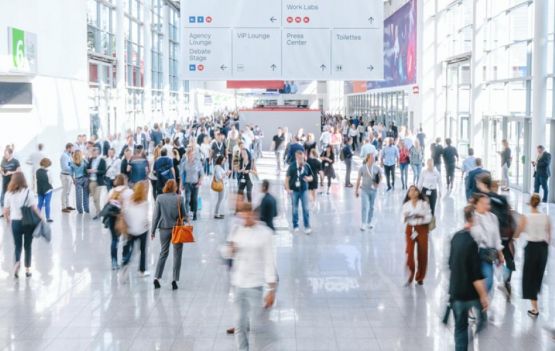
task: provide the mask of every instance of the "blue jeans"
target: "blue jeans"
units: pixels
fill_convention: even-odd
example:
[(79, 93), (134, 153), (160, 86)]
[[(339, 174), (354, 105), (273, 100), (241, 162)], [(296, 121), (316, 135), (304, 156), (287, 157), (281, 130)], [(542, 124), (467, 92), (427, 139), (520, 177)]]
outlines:
[(134, 248), (134, 244), (137, 239), (140, 243), (140, 249), (139, 272), (146, 272), (146, 252), (147, 232), (137, 236), (128, 235), (126, 243), (123, 248), (122, 261), (122, 266), (128, 265), (132, 257), (133, 252)]
[(14, 255), (16, 263), (20, 261), (23, 248), (25, 252), (24, 261), (24, 265), (26, 268), (31, 267), (31, 262), (32, 246), (33, 236), (32, 234), (33, 230), (22, 226), (22, 220), (12, 220), (11, 225), (15, 248)]
[[(183, 186), (185, 189), (185, 207), (188, 213), (190, 210), (196, 218), (197, 212), (198, 198), (198, 194), (199, 188), (198, 188), (196, 183), (184, 183)], [(183, 218), (187, 214), (182, 214)]]
[(481, 268), (482, 274), (483, 274), (486, 281), (487, 292), (489, 293), (491, 290), (493, 286), (494, 278), (494, 272), (493, 263), (485, 262), (486, 261), (481, 261)]
[(308, 191), (292, 191), (292, 207), (293, 225), (294, 229), (299, 227), (299, 221), (298, 204), (300, 200), (302, 208), (303, 216), (303, 223), (305, 228), (310, 228), (309, 215), (309, 202)]
[(240, 351), (249, 351), (249, 340), (248, 336), (249, 330), (255, 330), (255, 328), (250, 327), (251, 321), (256, 319), (261, 314), (262, 310), (263, 289), (262, 287), (248, 288), (241, 288), (235, 287), (234, 290), (235, 294), (234, 299), (235, 312), (236, 316), (235, 328), (235, 337), (237, 345), (237, 349)]
[(75, 185), (76, 195), (76, 206), (79, 213), (83, 213), (84, 209), (84, 212), (89, 213), (89, 194), (88, 177), (81, 177), (76, 179)]
[(377, 192), (375, 189), (369, 190), (362, 189), (360, 196), (361, 196), (361, 203), (362, 207), (361, 222), (363, 224), (370, 224), (373, 218), (374, 204), (376, 198)]
[(548, 177), (538, 176), (537, 175), (534, 179), (534, 192), (539, 194), (540, 188), (541, 186), (543, 189), (543, 193), (542, 202), (548, 202)]
[(46, 218), (51, 220), (51, 205), (52, 191), (49, 192), (43, 195), (38, 194), (38, 208), (40, 212), (44, 206), (45, 210)]
[(422, 164), (411, 164), (412, 169), (413, 173), (413, 183), (416, 184), (418, 183), (420, 176), (422, 168)]
[(405, 188), (409, 185), (407, 185), (408, 177), (408, 170), (409, 164), (407, 163), (401, 163), (400, 166), (400, 173), (402, 185), (403, 188)]
[[(476, 313), (481, 310), (481, 306), (479, 300), (473, 300), (467, 301), (455, 300), (451, 303), (453, 311), (455, 322), (454, 334), (455, 342), (455, 351), (468, 351), (468, 317), (469, 313), (468, 312), (474, 308)], [(485, 319), (484, 314), (480, 314), (480, 318), (477, 318), (478, 330), (480, 330), (481, 325)]]

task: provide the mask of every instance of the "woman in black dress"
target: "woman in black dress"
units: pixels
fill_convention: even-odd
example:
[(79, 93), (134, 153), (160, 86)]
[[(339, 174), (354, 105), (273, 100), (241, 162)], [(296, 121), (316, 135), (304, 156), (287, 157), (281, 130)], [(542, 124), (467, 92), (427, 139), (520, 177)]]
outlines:
[(316, 149), (311, 149), (307, 162), (310, 167), (312, 171), (313, 176), (313, 180), (308, 184), (308, 188), (310, 193), (310, 199), (313, 206), (315, 205), (316, 201), (316, 191), (318, 188), (318, 181), (319, 177), (323, 180), (322, 171), (322, 164), (318, 158), (318, 154)]
[[(321, 155), (322, 168), (324, 176), (328, 178), (327, 195), (330, 191), (331, 183), (332, 178), (335, 178), (335, 172), (333, 166), (335, 158), (332, 145), (328, 145)], [(323, 187), (323, 178), (321, 184)]]

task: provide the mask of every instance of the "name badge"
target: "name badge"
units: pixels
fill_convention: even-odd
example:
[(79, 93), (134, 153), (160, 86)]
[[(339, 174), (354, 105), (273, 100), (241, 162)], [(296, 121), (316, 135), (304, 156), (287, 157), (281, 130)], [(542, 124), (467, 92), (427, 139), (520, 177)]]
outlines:
[(427, 190), (426, 192), (426, 196), (431, 196), (432, 192), (432, 190)]
[(243, 177), (240, 181), (240, 183), (246, 183), (246, 179), (244, 178)]
[(295, 186), (298, 188), (300, 188), (301, 184), (299, 180), (298, 179), (295, 183)]

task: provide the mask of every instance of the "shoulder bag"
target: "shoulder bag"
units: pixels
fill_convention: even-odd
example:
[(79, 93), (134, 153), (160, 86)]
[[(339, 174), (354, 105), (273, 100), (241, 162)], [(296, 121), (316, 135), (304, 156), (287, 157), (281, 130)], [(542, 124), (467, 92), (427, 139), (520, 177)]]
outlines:
[(30, 190), (27, 190), (27, 193), (24, 201), (23, 204), (20, 209), (22, 216), (22, 226), (27, 228), (31, 228), (34, 230), (36, 227), (41, 221), (40, 217), (37, 214), (34, 210), (32, 206), (28, 206), (27, 203)]
[(183, 225), (183, 220), (181, 212), (181, 200), (179, 195), (178, 197), (177, 203), (178, 209), (178, 218), (175, 225), (172, 230), (172, 236), (171, 240), (172, 244), (176, 244), (191, 243), (195, 242), (193, 234), (193, 226), (189, 225)]

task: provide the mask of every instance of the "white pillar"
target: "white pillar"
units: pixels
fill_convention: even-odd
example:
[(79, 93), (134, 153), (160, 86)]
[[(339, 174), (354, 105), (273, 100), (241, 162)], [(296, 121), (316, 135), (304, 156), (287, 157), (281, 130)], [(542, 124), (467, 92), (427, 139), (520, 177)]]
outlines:
[(164, 26), (163, 33), (164, 33), (162, 45), (162, 71), (163, 81), (162, 85), (163, 93), (163, 97), (162, 112), (164, 116), (168, 116), (169, 112), (170, 100), (169, 67), (169, 55), (170, 51), (169, 46), (169, 34), (170, 12), (169, 5), (164, 2), (162, 13)]
[(548, 5), (546, 0), (536, 0), (534, 3), (534, 30), (532, 58), (532, 137), (532, 152), (531, 154), (533, 159), (536, 154), (535, 150), (537, 145), (545, 145), (546, 116), (547, 78), (547, 45), (548, 23)]
[(144, 122), (148, 124), (153, 119), (152, 112), (152, 36), (152, 0), (145, 0), (143, 8), (144, 10), (144, 55), (143, 59), (144, 65), (144, 116)]
[(126, 110), (126, 89), (125, 72), (126, 68), (125, 61), (125, 35), (124, 26), (126, 22), (124, 12), (124, 0), (117, 0), (116, 3), (116, 79), (116, 92), (117, 99), (116, 108), (117, 124), (115, 127), (115, 131), (117, 132), (121, 131), (121, 127), (125, 125), (127, 117)]

